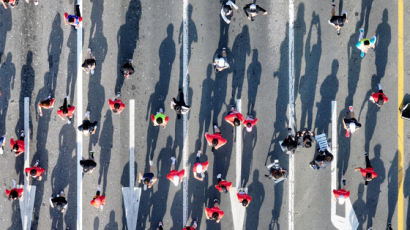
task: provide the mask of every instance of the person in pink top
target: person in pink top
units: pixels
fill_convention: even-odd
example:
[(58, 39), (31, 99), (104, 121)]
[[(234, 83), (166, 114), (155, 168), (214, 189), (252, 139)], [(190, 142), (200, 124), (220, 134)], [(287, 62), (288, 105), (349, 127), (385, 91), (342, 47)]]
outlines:
[(193, 167), (193, 172), (194, 178), (200, 181), (203, 181), (205, 177), (205, 172), (207, 171), (209, 163), (207, 162), (209, 161), (201, 162), (200, 163), (200, 158), (201, 152), (199, 149), (196, 156), (196, 161)]
[(247, 133), (248, 132), (251, 132), (253, 127), (257, 124), (258, 120), (257, 118), (254, 118), (250, 115), (248, 115), (246, 119), (245, 119), (243, 123), (246, 128)]
[(365, 153), (366, 167), (365, 169), (361, 168), (362, 167), (355, 168), (355, 171), (360, 171), (362, 175), (365, 180), (365, 185), (369, 184), (367, 183), (369, 182), (376, 178), (377, 178), (377, 174), (372, 167), (369, 158), (368, 153)]
[(185, 172), (185, 170), (183, 169), (179, 171), (177, 170), (175, 170), (175, 163), (176, 159), (175, 157), (171, 157), (171, 161), (172, 161), (170, 172), (167, 175), (167, 179), (171, 181), (175, 186), (178, 186), (180, 182), (182, 182)]
[(237, 111), (236, 111), (234, 107), (231, 108), (231, 109), (225, 117), (224, 120), (233, 126), (238, 126), (242, 124), (245, 120), (242, 114)]

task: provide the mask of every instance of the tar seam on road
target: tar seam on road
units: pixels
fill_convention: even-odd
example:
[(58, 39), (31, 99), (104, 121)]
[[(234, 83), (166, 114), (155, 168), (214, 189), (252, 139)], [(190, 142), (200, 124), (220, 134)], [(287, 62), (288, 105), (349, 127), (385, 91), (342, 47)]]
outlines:
[[(80, 160), (82, 160), (83, 144), (83, 134), (76, 127), (80, 126), (82, 122), (83, 105), (82, 96), (83, 85), (82, 84), (82, 70), (81, 66), (82, 60), (82, 33), (83, 31), (81, 23), (78, 29), (77, 27), (77, 78), (76, 87), (77, 95), (76, 93), (77, 99), (76, 97), (77, 103), (76, 110), (76, 120), (77, 126), (75, 126), (76, 130), (77, 152), (77, 163), (76, 161), (77, 169), (77, 221), (76, 219), (77, 230), (82, 230), (82, 169), (79, 164)], [(81, 15), (82, 15), (82, 0), (77, 0), (77, 4)]]
[[(289, 58), (289, 70), (288, 68), (289, 76), (289, 118), (289, 127), (293, 130), (295, 129), (294, 98), (294, 39), (294, 0), (289, 0), (289, 48), (288, 52)], [(289, 160), (288, 191), (288, 198), (289, 202), (288, 211), (288, 230), (294, 230), (294, 158), (293, 154), (289, 154)]]
[[(188, 184), (189, 174), (187, 169), (189, 145), (188, 140), (188, 129), (187, 131), (188, 123), (188, 114), (184, 114), (183, 117), (183, 167), (186, 173), (186, 175), (183, 180), (183, 222), (184, 226), (187, 222), (188, 216)], [(188, 98), (188, 0), (184, 0), (183, 3), (183, 50), (182, 48), (183, 54), (183, 90), (184, 96), (185, 101), (189, 104)]]
[[(403, 204), (404, 200), (403, 193), (404, 166), (403, 162), (404, 158), (404, 141), (403, 137), (404, 133), (403, 128), (403, 121), (400, 112), (398, 112), (398, 173), (398, 218), (398, 228), (396, 229), (403, 230), (403, 222), (404, 224), (403, 213), (403, 208), (404, 208)], [(403, 28), (404, 30), (403, 23), (403, 0), (398, 0), (398, 87), (397, 91), (398, 99), (398, 103), (402, 102), (403, 98), (403, 82), (404, 84), (403, 77), (404, 73), (403, 66)]]

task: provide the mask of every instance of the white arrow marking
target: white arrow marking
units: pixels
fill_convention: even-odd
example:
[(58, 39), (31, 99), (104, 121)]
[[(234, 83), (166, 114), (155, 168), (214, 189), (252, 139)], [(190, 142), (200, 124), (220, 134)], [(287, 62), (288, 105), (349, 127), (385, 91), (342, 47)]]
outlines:
[[(24, 195), (23, 200), (19, 201), (23, 230), (30, 230), (35, 198), (36, 186), (31, 186), (29, 183), (29, 178), (24, 175)], [(24, 128), (25, 136), (24, 143), (25, 141), (24, 160), (24, 168), (30, 167), (29, 163), (30, 159), (29, 154), (29, 101), (29, 97), (24, 97)]]
[(130, 102), (130, 134), (129, 133), (130, 138), (129, 142), (130, 150), (129, 171), (130, 169), (129, 176), (129, 187), (122, 187), (123, 199), (125, 208), (125, 212), (127, 221), (127, 226), (129, 230), (135, 230), (136, 228), (138, 216), (139, 205), (141, 192), (141, 188), (136, 188), (135, 185), (134, 151), (135, 147), (134, 143), (135, 141), (135, 101), (132, 99)]
[(331, 219), (332, 223), (337, 229), (344, 230), (356, 230), (359, 224), (351, 203), (350, 198), (346, 200), (344, 204), (345, 206), (345, 217), (339, 216), (336, 213), (336, 202), (333, 198), (333, 191), (337, 186), (337, 165), (338, 157), (337, 150), (338, 152), (337, 139), (337, 105), (336, 101), (332, 101), (332, 153), (334, 158), (331, 164), (331, 191), (330, 189), (331, 195)]
[(241, 230), (243, 229), (245, 217), (246, 208), (245, 206), (244, 208), (240, 202), (239, 203), (237, 198), (238, 188), (234, 187), (232, 187), (230, 191), (230, 198), (232, 211), (233, 217), (233, 221), (234, 229), (237, 230)]

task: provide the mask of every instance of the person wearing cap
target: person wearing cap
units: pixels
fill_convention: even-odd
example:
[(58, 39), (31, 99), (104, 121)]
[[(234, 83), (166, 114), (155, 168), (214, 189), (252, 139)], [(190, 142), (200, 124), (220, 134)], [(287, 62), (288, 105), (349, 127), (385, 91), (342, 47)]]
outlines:
[(276, 184), (277, 183), (285, 179), (286, 179), (287, 174), (286, 170), (281, 167), (278, 159), (275, 159), (274, 162), (266, 166), (269, 171), (269, 175), (265, 174), (265, 178), (266, 177), (273, 180)]
[(306, 128), (301, 131), (298, 131), (296, 134), (297, 144), (298, 146), (302, 146), (306, 148), (310, 148), (312, 145), (312, 144), (314, 141), (315, 134), (312, 131), (308, 130)]
[(11, 151), (14, 152), (16, 157), (23, 153), (24, 153), (25, 149), (25, 145), (24, 140), (25, 137), (24, 130), (21, 130), (20, 132), (20, 136), (18, 140), (14, 140), (13, 138), (10, 139), (10, 143)]
[(214, 134), (210, 135), (212, 134), (207, 133), (206, 132), (205, 137), (209, 146), (212, 146), (213, 150), (215, 149), (216, 150), (218, 149), (227, 143), (227, 140), (222, 137), (220, 130), (217, 126), (218, 125), (214, 124)]
[(89, 153), (89, 158), (87, 159), (81, 159), (79, 163), (82, 168), (83, 173), (89, 173), (91, 174), (97, 165), (97, 164), (94, 159), (94, 153), (95, 152), (91, 151)]
[(337, 30), (337, 35), (340, 35), (340, 31), (342, 27), (343, 27), (345, 23), (348, 23), (347, 14), (346, 10), (345, 12), (344, 10), (343, 13), (341, 16), (336, 16), (335, 10), (336, 6), (334, 3), (331, 3), (332, 7), (331, 12), (331, 19), (327, 22), (331, 25)]
[(63, 190), (58, 194), (57, 193), (56, 197), (51, 196), (49, 200), (50, 204), (51, 207), (56, 209), (58, 211), (62, 213), (64, 213), (67, 209), (68, 203), (65, 197), (64, 191)]
[(47, 98), (39, 102), (37, 106), (40, 118), (43, 114), (42, 113), (42, 109), (48, 109), (53, 108), (54, 103), (55, 99), (50, 96), (47, 97)]
[(169, 117), (165, 115), (163, 110), (161, 107), (158, 112), (154, 115), (151, 115), (151, 119), (152, 121), (154, 126), (163, 126), (161, 127), (166, 128), (167, 123), (169, 119)]
[(94, 70), (96, 66), (96, 60), (94, 56), (93, 56), (90, 48), (88, 48), (87, 52), (88, 56), (83, 63), (82, 66), (83, 71), (88, 74), (89, 72), (92, 76), (94, 74)]
[(128, 79), (130, 75), (131, 75), (135, 72), (134, 68), (132, 64), (132, 59), (129, 59), (128, 62), (121, 66), (120, 70), (121, 74), (125, 77), (124, 78)]
[(114, 99), (115, 100), (108, 99), (110, 100), (108, 100), (111, 111), (116, 114), (120, 114), (123, 110), (125, 108), (125, 104), (119, 99), (120, 97), (120, 93), (118, 93)]
[(207, 219), (210, 220), (215, 220), (217, 224), (218, 223), (219, 223), (222, 218), (223, 218), (224, 214), (224, 213), (219, 207), (219, 201), (218, 199), (214, 199), (214, 207), (206, 207), (205, 210), (205, 214)]
[(360, 172), (365, 180), (365, 185), (368, 185), (368, 182), (372, 181), (373, 179), (377, 178), (377, 174), (372, 167), (370, 162), (368, 153), (365, 153), (366, 168), (362, 169), (364, 168), (359, 167), (354, 169), (356, 171), (360, 171)]
[(207, 171), (209, 163), (207, 162), (209, 161), (201, 162), (200, 163), (200, 158), (201, 152), (199, 149), (196, 156), (196, 161), (193, 167), (193, 174), (194, 178), (200, 181), (203, 181), (205, 177), (205, 172)]
[(257, 124), (258, 120), (257, 118), (254, 118), (250, 115), (249, 114), (243, 122), (243, 125), (246, 127), (246, 131), (249, 132), (251, 132), (254, 126)]
[(359, 29), (360, 33), (358, 41), (356, 45), (356, 46), (361, 52), (361, 58), (363, 58), (368, 51), (369, 47), (370, 48), (374, 49), (375, 47), (376, 40), (376, 36), (373, 36), (371, 39), (363, 38), (364, 34), (364, 29), (362, 28)]
[(361, 124), (356, 120), (353, 109), (353, 106), (349, 106), (349, 115), (348, 117), (344, 117), (342, 120), (344, 128), (346, 131), (346, 136), (347, 138), (351, 136), (350, 135), (356, 132), (361, 126)]
[(248, 189), (246, 188), (242, 188), (238, 190), (237, 196), (239, 203), (241, 203), (243, 207), (248, 207), (252, 199), (252, 197), (248, 195)]
[(66, 11), (64, 14), (64, 18), (65, 18), (64, 22), (66, 25), (70, 25), (74, 27), (76, 29), (78, 29), (80, 26), (81, 21), (82, 23), (82, 17), (80, 16), (68, 14)]
[(103, 210), (103, 206), (104, 206), (106, 201), (106, 197), (103, 195), (101, 195), (101, 189), (100, 185), (98, 185), (96, 194), (90, 202), (91, 205), (98, 209)]
[(85, 117), (82, 124), (79, 127), (78, 125), (78, 130), (82, 132), (86, 136), (95, 134), (97, 127), (97, 121), (91, 122), (90, 121), (90, 111), (86, 111), (85, 116)]
[(150, 172), (142, 174), (143, 173), (139, 172), (139, 177), (138, 181), (144, 185), (144, 190), (148, 189), (146, 188), (151, 188), (153, 185), (158, 179), (158, 178), (154, 176), (153, 169), (153, 162), (151, 161), (149, 161), (150, 168)]
[(254, 21), (256, 16), (257, 16), (259, 12), (263, 12), (263, 15), (267, 15), (267, 11), (258, 5), (257, 6), (253, 0), (252, 3), (247, 4), (244, 8), (243, 8), (246, 15), (249, 20)]
[(10, 190), (8, 189), (5, 190), (5, 192), (9, 200), (14, 200), (21, 199), (23, 197), (24, 189), (22, 188), (17, 188), (17, 185), (15, 180), (13, 178), (12, 183), (13, 181), (13, 186)]
[(386, 96), (383, 92), (381, 84), (379, 82), (378, 87), (378, 92), (376, 93), (372, 93), (372, 94), (369, 99), (369, 100), (375, 104), (379, 107), (381, 107), (383, 104), (388, 102), (388, 98)]
[(222, 179), (222, 176), (220, 172), (217, 176), (218, 182), (215, 186), (215, 187), (219, 192), (223, 192), (227, 193), (229, 190), (230, 192), (230, 190), (232, 186), (232, 182), (228, 182), (228, 181)]
[(180, 182), (182, 182), (185, 172), (185, 170), (183, 169), (179, 171), (177, 170), (175, 170), (175, 163), (176, 159), (175, 157), (171, 157), (172, 164), (171, 165), (170, 171), (167, 175), (167, 179), (171, 181), (175, 186), (178, 186)]
[(222, 48), (222, 50), (221, 54), (217, 54), (214, 58), (213, 67), (214, 65), (215, 72), (220, 72), (224, 70), (229, 68), (230, 66), (227, 59), (227, 55), (226, 48)]
[(231, 109), (225, 117), (224, 120), (230, 124), (235, 127), (236, 126), (240, 126), (244, 121), (245, 120), (242, 114), (237, 111), (236, 111), (234, 107), (231, 108)]
[(315, 170), (323, 169), (327, 167), (327, 165), (331, 163), (333, 159), (333, 155), (326, 149), (324, 150), (320, 150), (313, 161), (309, 163), (311, 168)]
[(57, 112), (57, 113), (61, 119), (65, 121), (67, 120), (67, 123), (70, 124), (72, 120), (75, 109), (75, 106), (68, 104), (68, 97), (67, 95), (64, 99), (63, 107), (62, 105)]
[(284, 148), (284, 150), (287, 154), (291, 154), (295, 153), (297, 146), (297, 141), (294, 135), (293, 134), (292, 129), (288, 128), (288, 134), (281, 144), (282, 148)]
[(228, 24), (230, 24), (232, 16), (233, 16), (233, 9), (238, 10), (238, 6), (233, 2), (230, 0), (228, 0), (228, 1), (224, 3), (221, 9), (221, 11), (220, 13), (223, 20)]
[(43, 168), (38, 167), (39, 163), (39, 159), (38, 161), (37, 159), (33, 167), (29, 168), (25, 168), (25, 169), (26, 176), (31, 176), (33, 178), (37, 179), (39, 181), (43, 180), (42, 179), (42, 175), (45, 171), (45, 169)]
[(348, 190), (346, 190), (346, 180), (344, 177), (342, 180), (343, 187), (340, 189), (334, 189), (333, 192), (335, 202), (337, 200), (340, 205), (343, 205), (345, 201), (346, 200), (348, 199), (350, 195), (350, 191)]
[(177, 114), (177, 119), (180, 119), (181, 117), (181, 115), (187, 114), (190, 110), (190, 106), (186, 105), (184, 98), (183, 90), (181, 89), (179, 89), (179, 100), (175, 99), (177, 98), (172, 98), (171, 104), (170, 105), (171, 109), (175, 111)]
[(197, 226), (197, 222), (195, 219), (192, 224), (190, 225), (192, 226), (186, 226), (182, 229), (185, 230), (196, 230)]

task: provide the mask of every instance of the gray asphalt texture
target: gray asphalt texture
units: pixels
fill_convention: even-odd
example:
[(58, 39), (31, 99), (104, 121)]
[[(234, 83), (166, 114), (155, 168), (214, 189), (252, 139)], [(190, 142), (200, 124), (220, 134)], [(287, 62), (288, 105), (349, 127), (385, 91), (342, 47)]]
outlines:
[[(234, 129), (222, 119), (237, 99), (242, 98), (242, 113), (255, 115), (260, 121), (251, 133), (244, 132), (243, 146), (242, 185), (248, 187), (253, 200), (247, 209), (244, 229), (287, 229), (288, 181), (275, 185), (265, 177), (265, 165), (277, 158), (286, 169), (289, 158), (281, 151), (278, 141), (286, 137), (288, 118), (288, 2), (259, 0), (259, 4), (269, 12), (267, 16), (258, 16), (254, 22), (247, 20), (242, 9), (245, 3), (240, 1), (229, 26), (219, 16), (221, 5), (219, 1), (189, 1), (189, 36), (189, 104), (193, 105), (188, 120), (189, 146), (189, 223), (195, 218), (199, 223), (199, 229), (233, 229), (229, 196), (214, 189), (218, 172), (229, 181), (235, 181)], [(182, 186), (176, 187), (165, 179), (171, 165), (170, 156), (177, 156), (176, 168), (182, 169), (182, 123), (168, 105), (182, 86), (182, 2), (126, 0), (116, 1), (92, 0), (83, 2), (83, 56), (89, 46), (98, 61), (94, 76), (83, 75), (83, 111), (91, 110), (91, 120), (97, 120), (99, 125), (95, 135), (84, 138), (84, 159), (93, 149), (98, 166), (94, 173), (83, 177), (83, 229), (127, 229), (121, 190), (121, 186), (129, 186), (129, 111), (127, 106), (121, 115), (111, 114), (107, 101), (120, 91), (124, 102), (136, 99), (135, 172), (149, 170), (148, 160), (153, 158), (155, 174), (160, 178), (151, 190), (142, 192), (137, 229), (154, 229), (162, 219), (165, 229), (182, 229)], [(360, 224), (358, 229), (384, 229), (388, 221), (397, 229), (397, 107), (402, 102), (397, 100), (397, 3), (388, 1), (336, 1), (337, 13), (346, 10), (349, 20), (338, 37), (327, 21), (330, 17), (331, 3), (318, 0), (303, 1), (295, 0), (295, 105), (297, 129), (307, 128), (331, 135), (331, 100), (338, 102), (338, 144), (339, 148), (338, 179), (346, 177), (352, 203)], [(30, 152), (33, 164), (38, 159), (47, 172), (42, 182), (33, 182), (37, 187), (32, 229), (75, 229), (76, 215), (76, 127), (60, 120), (56, 113), (65, 95), (69, 95), (71, 104), (76, 105), (76, 31), (63, 23), (64, 12), (74, 12), (74, 1), (56, 1), (52, 4), (41, 0), (38, 6), (21, 1), (15, 9), (0, 9), (0, 135), (6, 134), (8, 140), (16, 137), (17, 131), (23, 128), (23, 97), (31, 97)], [(334, 229), (330, 219), (330, 168), (314, 172), (307, 164), (314, 158), (315, 149), (298, 149), (295, 161), (295, 229)], [(0, 163), (2, 189), (9, 188), (13, 178), (23, 183), (23, 156), (15, 158), (8, 145)], [(10, 203), (5, 196), (0, 201), (3, 216), (0, 220), (1, 229), (21, 229), (19, 202)], [(410, 169), (408, 160), (410, 125), (405, 122), (404, 227), (410, 229), (410, 214), (407, 210), (410, 202)], [(341, 121), (349, 105), (353, 105), (362, 128), (349, 139), (345, 138)], [(218, 123), (228, 144), (213, 153), (206, 144), (204, 133), (212, 131), (212, 123)], [(193, 179), (192, 168), (198, 148), (204, 153), (201, 159), (211, 161), (207, 176), (203, 183)], [(215, 197), (220, 199), (225, 216), (219, 225), (207, 220), (203, 211)], [(355, 45), (363, 24), (366, 37), (377, 36), (376, 50), (370, 50), (363, 60)], [(366, 187), (360, 174), (352, 169), (365, 166), (364, 152), (370, 153), (371, 164), (380, 176)], [(215, 74), (211, 65), (214, 55), (223, 47), (227, 48), (231, 69)], [(48, 199), (64, 188), (69, 203), (67, 213), (59, 214), (49, 207)], [(390, 101), (380, 109), (367, 101), (371, 93), (376, 91), (379, 81)], [(171, 119), (166, 129), (151, 126), (150, 117), (162, 107)], [(97, 210), (89, 204), (99, 183), (108, 201), (102, 212)], [(43, 112), (43, 117), (38, 117), (35, 105), (50, 94), (55, 95), (56, 102), (53, 110)], [(129, 59), (133, 59), (136, 73), (125, 81), (119, 73), (119, 67)], [(405, 25), (409, 24), (409, 4), (405, 3)], [(409, 59), (409, 42), (405, 40), (405, 65)], [(405, 96), (410, 102), (409, 89), (405, 80)], [(410, 68), (405, 66), (405, 78), (410, 75)], [(405, 26), (405, 38), (410, 35)]]

